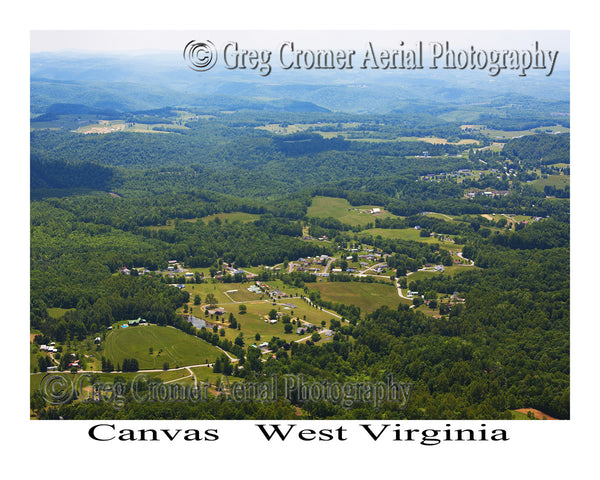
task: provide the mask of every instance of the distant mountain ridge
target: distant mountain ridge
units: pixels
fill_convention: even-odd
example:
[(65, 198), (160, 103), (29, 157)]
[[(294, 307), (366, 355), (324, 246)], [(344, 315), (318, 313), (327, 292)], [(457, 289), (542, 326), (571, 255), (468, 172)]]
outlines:
[(413, 109), (413, 105), (474, 105), (486, 103), (511, 95), (557, 102), (569, 102), (569, 74), (557, 71), (551, 78), (530, 76), (525, 79), (509, 74), (492, 79), (480, 71), (458, 74), (431, 70), (374, 72), (354, 70), (349, 72), (331, 71), (278, 71), (269, 76), (263, 77), (252, 71), (215, 69), (208, 72), (194, 72), (186, 66), (179, 56), (161, 54), (157, 56), (143, 55), (121, 57), (95, 54), (31, 54), (31, 107), (33, 113), (45, 113), (47, 107), (56, 103), (82, 104), (96, 108), (129, 111), (159, 108), (178, 105), (231, 109), (271, 110), (293, 112), (311, 112), (386, 113)]

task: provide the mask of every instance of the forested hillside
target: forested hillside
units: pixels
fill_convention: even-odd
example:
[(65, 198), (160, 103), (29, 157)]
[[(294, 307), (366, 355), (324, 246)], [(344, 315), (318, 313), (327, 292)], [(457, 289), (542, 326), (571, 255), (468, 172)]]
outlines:
[[(394, 402), (344, 404), (328, 401), (224, 402), (213, 397), (198, 404), (135, 403), (130, 390), (124, 408), (72, 399), (62, 405), (49, 405), (32, 389), (32, 410), (35, 418), (310, 418), (509, 419), (518, 408), (535, 408), (554, 418), (569, 419), (570, 193), (568, 101), (561, 94), (547, 100), (478, 88), (470, 95), (442, 83), (408, 84), (405, 92), (386, 90), (384, 83), (370, 83), (351, 109), (335, 108), (348, 102), (350, 87), (308, 84), (294, 88), (208, 82), (202, 94), (152, 84), (136, 90), (125, 82), (127, 67), (115, 64), (115, 75), (126, 83), (89, 83), (88, 72), (70, 72), (70, 80), (55, 79), (51, 59), (35, 58), (31, 94), (30, 318), (32, 386), (48, 368), (106, 375), (113, 382), (122, 382), (140, 358), (158, 358), (153, 341), (142, 338), (122, 369), (108, 346), (122, 327), (141, 329), (135, 321), (171, 327), (221, 349), (217, 360), (194, 357), (194, 382), (225, 374), (241, 381), (268, 382), (273, 376), (302, 375), (313, 382), (383, 382), (390, 376), (414, 387), (406, 409)], [(60, 350), (41, 350), (53, 342)]]

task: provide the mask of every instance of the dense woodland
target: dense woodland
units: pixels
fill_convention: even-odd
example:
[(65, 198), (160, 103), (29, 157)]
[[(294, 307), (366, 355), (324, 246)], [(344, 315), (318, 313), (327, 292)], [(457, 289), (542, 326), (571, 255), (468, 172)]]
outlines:
[[(183, 121), (175, 118), (173, 108), (120, 112), (65, 104), (42, 109), (31, 133), (31, 327), (44, 338), (59, 341), (92, 337), (116, 321), (142, 317), (160, 325), (172, 325), (236, 353), (246, 368), (231, 370), (234, 375), (265, 379), (271, 375), (302, 374), (310, 379), (383, 381), (388, 374), (415, 385), (408, 409), (400, 411), (396, 405), (356, 405), (349, 409), (324, 402), (301, 405), (304, 418), (511, 418), (509, 410), (528, 406), (558, 418), (569, 418), (569, 190), (564, 188), (538, 189), (527, 183), (540, 176), (533, 170), (569, 163), (569, 134), (538, 133), (507, 141), (500, 151), (479, 150), (492, 142), (478, 131), (467, 135), (456, 121), (444, 121), (430, 113), (398, 111), (380, 115), (336, 114), (325, 111), (302, 112), (303, 105), (294, 104), (294, 112), (244, 110), (235, 115), (218, 115)], [(405, 229), (418, 226), (426, 232), (449, 235), (463, 247), (463, 255), (482, 268), (406, 283), (414, 290), (463, 295), (466, 303), (435, 320), (400, 304), (397, 309), (382, 307), (368, 315), (353, 305), (333, 305), (313, 295), (312, 300), (340, 312), (348, 322), (332, 322), (333, 340), (325, 344), (273, 342), (276, 356), (261, 363), (252, 352), (182, 322), (174, 311), (189, 299), (187, 292), (169, 286), (161, 275), (119, 275), (119, 267), (144, 267), (151, 271), (164, 269), (173, 257), (190, 267), (218, 267), (224, 262), (241, 267), (277, 264), (301, 257), (336, 253), (337, 246), (361, 243), (391, 255), (387, 261), (400, 278), (428, 263), (453, 264), (447, 252), (435, 244), (381, 238), (363, 231), (370, 228)], [(34, 394), (38, 418), (294, 418), (295, 404), (282, 401), (269, 404), (209, 401), (198, 404), (128, 404), (119, 411), (108, 405), (74, 403), (45, 409)], [(379, 205), (400, 218), (377, 218), (372, 225), (351, 225), (334, 218), (307, 217), (308, 208), (316, 195), (345, 198), (353, 205)], [(163, 133), (116, 132), (106, 135), (89, 135), (34, 127), (45, 122), (58, 121), (66, 115), (92, 115), (148, 124)], [(518, 130), (547, 126), (548, 112), (534, 112), (511, 120), (490, 114), (479, 119), (489, 127)], [(317, 131), (336, 131), (339, 135), (329, 139), (313, 131), (283, 135), (254, 127), (276, 122), (283, 125), (301, 121), (308, 123), (329, 122)], [(352, 141), (362, 132), (362, 140), (432, 135), (449, 139), (472, 138), (476, 145), (433, 144), (422, 141)], [(508, 230), (505, 221), (478, 216), (492, 211), (539, 217), (540, 221)], [(277, 278), (310, 291), (315, 276), (263, 273), (261, 279)], [(250, 222), (202, 221), (202, 216), (239, 211), (258, 215)], [(464, 197), (467, 190), (506, 190), (507, 195)], [(328, 236), (329, 242), (302, 241), (305, 226), (314, 237)], [(485, 171), (476, 178), (453, 176), (460, 169)], [(422, 212), (461, 216), (460, 221), (448, 222)], [(48, 315), (48, 308), (70, 309), (60, 320)]]

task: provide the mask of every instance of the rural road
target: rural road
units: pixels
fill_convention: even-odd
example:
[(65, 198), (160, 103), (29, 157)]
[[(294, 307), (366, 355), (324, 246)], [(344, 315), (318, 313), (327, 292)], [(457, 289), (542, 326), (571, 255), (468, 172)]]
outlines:
[[(366, 272), (367, 272), (385, 264), (386, 265), (385, 263), (379, 263), (371, 266), (353, 275), (357, 276), (362, 277), (366, 276)], [(389, 278), (389, 276), (377, 275), (372, 275), (375, 276)]]
[(339, 257), (333, 257), (331, 258), (330, 258), (324, 269), (323, 273), (328, 273), (328, 272), (330, 268), (332, 263), (337, 260), (341, 258)]
[[(341, 319), (342, 317), (338, 314), (321, 308), (321, 311)], [(300, 297), (302, 298), (309, 303), (309, 305), (315, 308), (319, 308), (307, 297)]]
[[(470, 265), (468, 266), (474, 266), (475, 264), (473, 260), (468, 259), (464, 257), (463, 258), (462, 252), (457, 252), (456, 255), (460, 258), (464, 260), (466, 260), (470, 262)], [(458, 264), (459, 267), (462, 264)]]

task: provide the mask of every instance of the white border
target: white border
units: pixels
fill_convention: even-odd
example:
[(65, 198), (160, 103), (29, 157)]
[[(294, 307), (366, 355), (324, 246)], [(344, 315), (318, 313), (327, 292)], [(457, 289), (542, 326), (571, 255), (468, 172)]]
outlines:
[[(286, 6), (284, 2), (229, 2), (223, 7), (202, 2), (127, 2), (111, 0), (91, 3), (63, 1), (29, 2), (25, 5), (5, 7), (3, 30), (4, 69), (2, 133), (10, 145), (4, 156), (3, 197), (5, 263), (20, 265), (3, 276), (5, 323), (10, 325), (3, 340), (6, 376), (2, 406), (10, 419), (2, 430), (11, 451), (24, 451), (24, 456), (10, 454), (6, 466), (39, 474), (82, 475), (88, 478), (133, 475), (158, 477), (162, 475), (241, 475), (253, 477), (279, 475), (292, 477), (321, 476), (331, 473), (356, 477), (376, 474), (381, 476), (416, 475), (471, 478), (475, 475), (490, 478), (523, 477), (532, 474), (539, 478), (564, 478), (574, 468), (595, 470), (591, 448), (595, 443), (597, 383), (594, 358), (590, 355), (598, 337), (597, 316), (592, 287), (581, 265), (595, 261), (596, 228), (587, 216), (597, 205), (594, 194), (597, 190), (596, 146), (591, 142), (598, 137), (590, 111), (594, 111), (597, 62), (594, 15), (556, 1), (538, 2), (507, 1), (484, 8), (481, 2), (429, 2), (409, 5), (399, 2), (319, 2), (312, 0)], [(572, 373), (572, 420), (567, 422), (504, 422), (513, 439), (503, 446), (478, 443), (466, 446), (453, 443), (421, 448), (387, 442), (372, 444), (361, 442), (269, 445), (251, 433), (254, 422), (217, 422), (224, 439), (211, 445), (157, 442), (153, 444), (98, 443), (87, 439), (87, 427), (97, 422), (30, 422), (27, 415), (29, 384), (23, 380), (28, 368), (19, 365), (22, 352), (18, 347), (27, 333), (28, 277), (28, 166), (28, 83), (29, 31), (44, 29), (110, 29), (246, 29), (360, 29), (419, 30), (474, 29), (571, 30), (572, 88), (572, 215)], [(153, 422), (136, 421), (123, 424), (150, 428)], [(193, 429), (215, 422), (182, 422)], [(179, 422), (160, 422), (160, 428), (177, 427)], [(13, 166), (19, 164), (16, 181)]]

